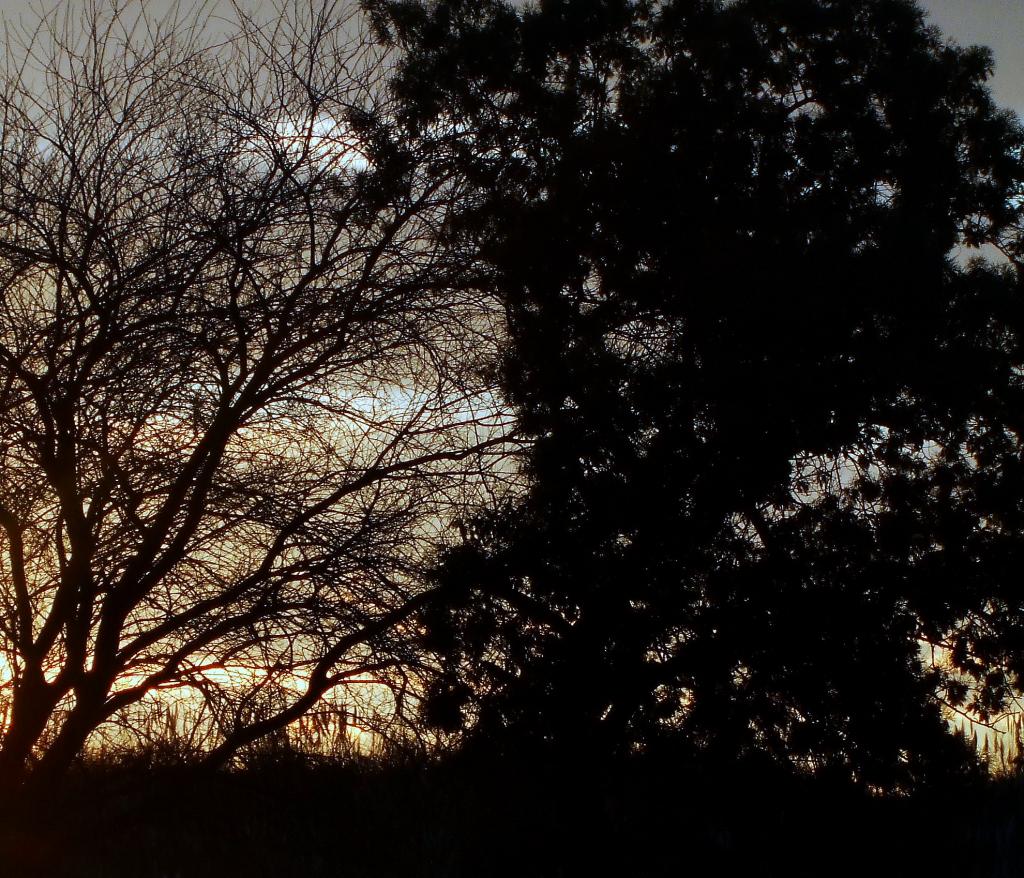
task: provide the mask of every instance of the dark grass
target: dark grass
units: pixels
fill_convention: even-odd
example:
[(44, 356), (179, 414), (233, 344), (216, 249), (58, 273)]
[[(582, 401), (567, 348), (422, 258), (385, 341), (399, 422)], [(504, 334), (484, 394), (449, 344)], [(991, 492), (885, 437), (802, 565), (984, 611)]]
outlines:
[(631, 760), (598, 766), (569, 759), (484, 761), (461, 758), (430, 764), (311, 766), (292, 761), (267, 764), (244, 771), (206, 775), (185, 768), (91, 767), (76, 774), (65, 791), (34, 813), (7, 814), (1, 833), (3, 878), (184, 878), (353, 876), (447, 878), (593, 876), (637, 877), (698, 875), (819, 876), (955, 874), (959, 876), (1017, 876), (1024, 861), (1024, 782), (1014, 778), (893, 800), (739, 767), (709, 770), (665, 760)]

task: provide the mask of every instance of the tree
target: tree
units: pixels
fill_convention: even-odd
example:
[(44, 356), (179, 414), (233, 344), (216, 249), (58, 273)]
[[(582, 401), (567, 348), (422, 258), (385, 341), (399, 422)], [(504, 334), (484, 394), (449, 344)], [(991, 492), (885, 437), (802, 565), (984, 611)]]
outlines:
[[(908, 0), (546, 1), (538, 4), (373, 2), (379, 34), (406, 50), (395, 88), (411, 135), (440, 144), (477, 187), (449, 232), (493, 271), (510, 320), (502, 385), (533, 443), (526, 460), (529, 494), (480, 514), (438, 570), (438, 580), (462, 591), (462, 605), (436, 608), (427, 641), (448, 660), (448, 676), (428, 706), (435, 721), (457, 725), (473, 714), (478, 736), (649, 749), (668, 733), (707, 754), (766, 753), (783, 763), (886, 787), (904, 786), (972, 758), (946, 726), (944, 709), (991, 716), (1020, 682), (1021, 436), (1022, 315), (1018, 276), (1009, 265), (956, 258), (988, 243), (1012, 256), (1024, 169), (1018, 120), (994, 107), (985, 84), (993, 62), (986, 50), (948, 45)], [(924, 645), (939, 647), (935, 664), (921, 658)]]
[(154, 20), (142, 4), (90, 3), (80, 17), (54, 11), (24, 38), (8, 34), (0, 139), (0, 647), (3, 658), (0, 781), (8, 791), (26, 782), (43, 786), (60, 776), (97, 730), (160, 697), (185, 696), (205, 709), (216, 735), (205, 761), (219, 765), (260, 737), (284, 728), (335, 688), (373, 676), (402, 696), (419, 668), (410, 619), (438, 594), (416, 575), (439, 528), (479, 484), (488, 452), (504, 440), (483, 372), (492, 305), (432, 233), (447, 220), (459, 184), (452, 176), (427, 175), (417, 156), (391, 139), (382, 89), (387, 60), (362, 33), (353, 11), (328, 0), (262, 22), (237, 12), (233, 23), (177, 14)]

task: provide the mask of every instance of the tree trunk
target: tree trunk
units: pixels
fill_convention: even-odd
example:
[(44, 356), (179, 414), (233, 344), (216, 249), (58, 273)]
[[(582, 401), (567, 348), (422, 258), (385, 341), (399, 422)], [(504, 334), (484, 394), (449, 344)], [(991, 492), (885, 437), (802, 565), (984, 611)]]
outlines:
[(29, 797), (38, 800), (45, 800), (59, 784), (76, 758), (82, 751), (90, 735), (103, 718), (103, 709), (109, 681), (103, 677), (92, 677), (75, 690), (75, 705), (67, 716), (53, 740), (48, 745), (38, 761), (26, 778), (24, 785)]
[(58, 693), (48, 685), (40, 672), (32, 673), (28, 672), (23, 678), (15, 690), (12, 707), (11, 720), (0, 748), (0, 797), (5, 802), (17, 797), (24, 785), (29, 773), (29, 764), (33, 749), (45, 729), (59, 698)]
[(76, 709), (68, 719), (55, 740), (51, 743), (28, 775), (24, 783), (25, 788), (33, 798), (46, 797), (59, 783), (83, 748), (93, 727), (91, 719), (92, 714), (84, 710), (80, 712)]

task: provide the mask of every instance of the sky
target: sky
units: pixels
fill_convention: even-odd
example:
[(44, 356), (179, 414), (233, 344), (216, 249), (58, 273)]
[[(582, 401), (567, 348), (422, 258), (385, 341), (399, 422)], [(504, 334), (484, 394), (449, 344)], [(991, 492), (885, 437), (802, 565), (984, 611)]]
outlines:
[(930, 14), (930, 22), (938, 26), (946, 35), (962, 45), (986, 45), (994, 51), (996, 62), (996, 71), (992, 86), (997, 101), (1000, 105), (1010, 107), (1024, 116), (1024, 2), (1020, 0), (918, 0)]

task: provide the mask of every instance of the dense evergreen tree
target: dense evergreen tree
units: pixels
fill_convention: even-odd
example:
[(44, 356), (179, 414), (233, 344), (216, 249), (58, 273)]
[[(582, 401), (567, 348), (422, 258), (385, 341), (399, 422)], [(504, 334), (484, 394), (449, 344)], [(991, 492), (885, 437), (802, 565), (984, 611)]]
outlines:
[[(476, 192), (445, 232), (451, 245), (472, 249), (506, 304), (509, 336), (501, 380), (529, 443), (526, 497), (483, 512), (437, 572), (463, 595), (459, 606), (430, 616), (428, 640), (446, 659), (448, 674), (428, 706), (435, 722), (454, 723), (475, 715), (477, 734), (622, 749), (652, 746), (665, 735), (726, 756), (753, 752), (870, 784), (900, 786), (971, 761), (967, 748), (948, 732), (941, 705), (992, 715), (1018, 683), (1022, 544), (1022, 314), (1013, 239), (1024, 172), (1018, 121), (993, 106), (987, 86), (991, 54), (947, 44), (909, 0), (550, 0), (524, 8), (496, 0), (370, 3), (379, 33), (405, 50), (394, 88), (403, 101), (410, 141), (433, 153), (436, 173), (463, 174)], [(989, 243), (1010, 259), (968, 263), (963, 255)], [(936, 664), (922, 658), (926, 646), (938, 647)]]

